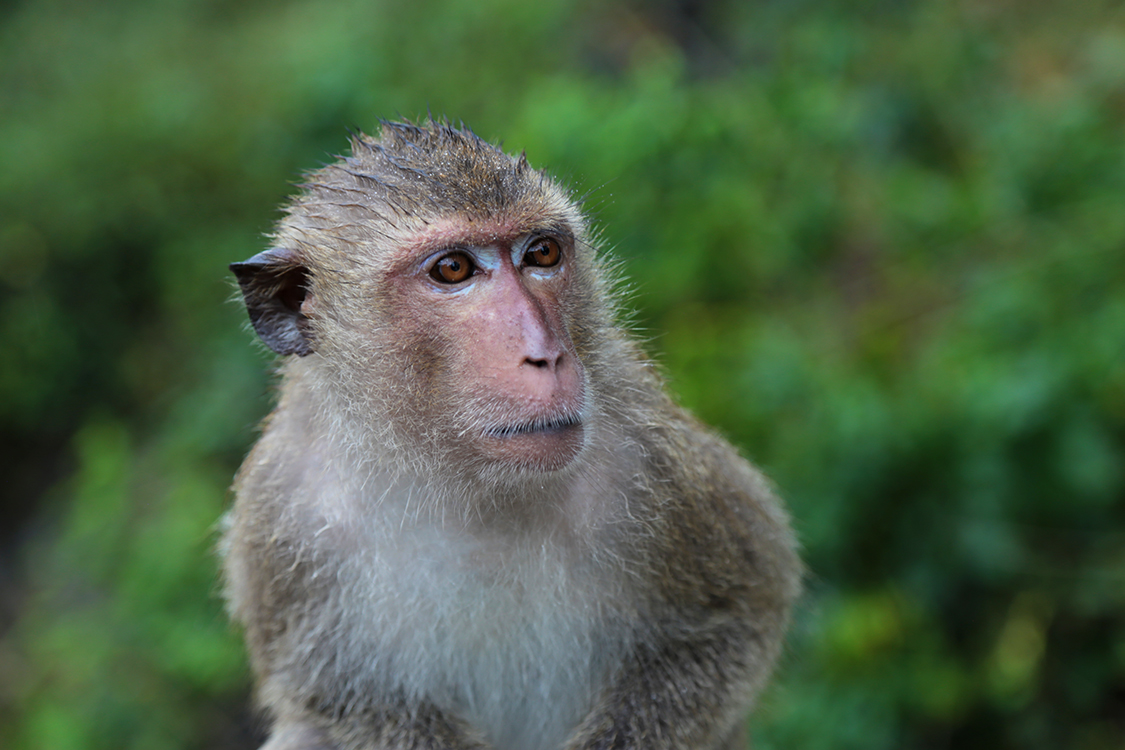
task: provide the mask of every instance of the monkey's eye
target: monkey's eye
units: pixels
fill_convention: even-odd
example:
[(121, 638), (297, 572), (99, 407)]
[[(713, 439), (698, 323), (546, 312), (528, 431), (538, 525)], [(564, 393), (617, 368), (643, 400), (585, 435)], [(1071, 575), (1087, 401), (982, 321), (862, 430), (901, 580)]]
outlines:
[(471, 258), (465, 252), (455, 251), (440, 258), (430, 271), (430, 276), (436, 281), (443, 284), (456, 284), (464, 281), (472, 275), (475, 266)]
[(561, 251), (558, 241), (548, 237), (544, 237), (535, 241), (533, 245), (527, 250), (524, 256), (525, 263), (530, 266), (545, 267), (552, 267), (558, 264), (561, 258)]

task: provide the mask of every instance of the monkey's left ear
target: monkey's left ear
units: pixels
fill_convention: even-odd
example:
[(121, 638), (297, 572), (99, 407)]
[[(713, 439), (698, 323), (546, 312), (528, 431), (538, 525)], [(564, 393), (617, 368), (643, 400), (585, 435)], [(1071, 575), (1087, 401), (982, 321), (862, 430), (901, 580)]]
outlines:
[(285, 248), (270, 248), (245, 261), (230, 264), (230, 268), (237, 277), (252, 324), (261, 339), (278, 354), (305, 356), (313, 352), (308, 320), (301, 310), (308, 289), (308, 270), (299, 260), (294, 252)]

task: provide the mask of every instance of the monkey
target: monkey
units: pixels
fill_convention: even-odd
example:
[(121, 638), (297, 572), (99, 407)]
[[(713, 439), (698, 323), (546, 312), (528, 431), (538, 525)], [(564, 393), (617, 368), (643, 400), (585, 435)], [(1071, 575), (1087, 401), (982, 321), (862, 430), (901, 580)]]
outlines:
[(660, 750), (745, 747), (744, 721), (774, 667), (803, 573), (787, 514), (764, 474), (667, 396), (664, 380), (624, 321), (618, 273), (577, 201), (557, 180), (448, 120), (430, 118), (416, 122), (381, 121), (377, 137), (353, 132), (350, 154), (307, 174), (270, 237), (269, 249), (231, 266), (256, 333), (280, 357), (277, 401), (238, 474), (221, 544), (226, 605), (245, 636), (258, 701), (272, 726), (263, 750)]

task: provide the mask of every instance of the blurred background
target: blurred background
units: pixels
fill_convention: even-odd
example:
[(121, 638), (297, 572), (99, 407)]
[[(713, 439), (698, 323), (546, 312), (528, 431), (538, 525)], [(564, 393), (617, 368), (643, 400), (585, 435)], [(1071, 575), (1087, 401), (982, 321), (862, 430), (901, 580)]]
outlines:
[(226, 265), (256, 253), (298, 177), (347, 149), (347, 128), (375, 131), (379, 118), (447, 115), (549, 170), (583, 194), (634, 285), (635, 324), (681, 400), (768, 470), (791, 505), (811, 574), (782, 667), (751, 725), (756, 748), (1010, 748), (1125, 749), (1125, 9), (1120, 2), (1011, 0), (672, 0), (274, 1), (8, 0), (0, 4), (0, 748), (15, 750), (253, 748), (262, 733), (249, 705), (246, 659), (218, 597), (215, 533), (233, 475), (270, 403), (270, 358), (249, 332)]

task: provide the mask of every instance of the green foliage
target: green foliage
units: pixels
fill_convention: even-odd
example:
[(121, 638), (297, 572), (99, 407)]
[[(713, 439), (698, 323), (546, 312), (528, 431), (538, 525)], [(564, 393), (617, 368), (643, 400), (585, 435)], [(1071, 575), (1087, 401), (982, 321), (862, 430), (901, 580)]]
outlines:
[(346, 148), (346, 127), (375, 130), (378, 118), (445, 113), (551, 169), (584, 194), (635, 287), (636, 321), (681, 399), (767, 468), (789, 500), (809, 563), (809, 586), (781, 673), (753, 724), (758, 748), (1120, 748), (1125, 740), (1125, 20), (1113, 3), (882, 2), (659, 3), (484, 0), (414, 5), (352, 0), (225, 3), (34, 0), (0, 8), (0, 438), (9, 461), (0, 513), (22, 532), (2, 537), (15, 552), (0, 619), (0, 717), (4, 748), (237, 747), (247, 739), (247, 666), (218, 599), (213, 533), (228, 499), (226, 487), (268, 406), (268, 358), (252, 344), (224, 266), (256, 253), (292, 180)]

